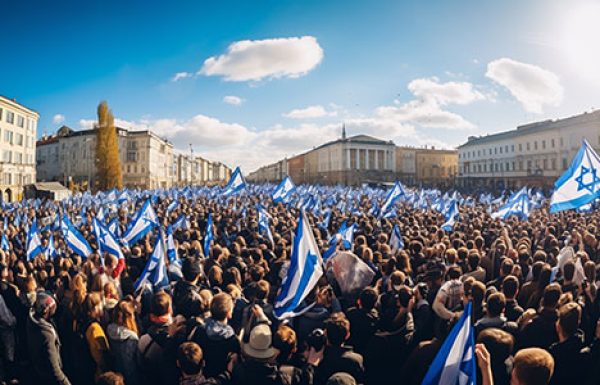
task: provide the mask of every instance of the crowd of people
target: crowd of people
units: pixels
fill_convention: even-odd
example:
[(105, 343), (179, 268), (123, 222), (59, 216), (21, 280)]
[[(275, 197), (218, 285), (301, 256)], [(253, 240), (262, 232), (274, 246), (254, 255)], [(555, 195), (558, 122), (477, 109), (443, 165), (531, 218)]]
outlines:
[[(383, 192), (378, 200), (363, 190), (316, 190), (312, 193), (349, 203), (305, 212), (321, 253), (331, 248), (330, 239), (343, 222), (355, 225), (352, 245), (338, 240), (336, 250), (352, 253), (373, 272), (371, 281), (353, 291), (344, 291), (333, 275), (324, 273), (303, 302), (304, 310), (292, 318), (279, 319), (274, 312), (275, 299), (289, 268), (301, 205), (272, 203), (268, 194), (249, 191), (222, 200), (208, 194), (158, 194), (150, 200), (161, 224), (131, 246), (121, 248), (125, 258), (98, 252), (92, 222), (104, 203), (91, 202), (83, 213), (80, 201), (6, 204), (0, 213), (7, 245), (0, 250), (0, 379), (2, 384), (225, 385), (257, 384), (348, 385), (421, 384), (445, 339), (469, 302), (475, 333), (479, 383), (487, 385), (600, 384), (600, 299), (598, 293), (600, 258), (600, 216), (597, 211), (549, 214), (546, 203), (525, 219), (491, 219), (489, 206), (474, 199), (459, 208), (460, 216), (450, 231), (440, 229), (446, 218), (431, 207), (414, 207), (401, 199), (395, 204), (396, 216), (383, 217), (371, 209), (382, 204)], [(35, 219), (52, 218), (60, 213), (69, 216), (94, 251), (83, 259), (66, 245), (59, 228), (48, 226), (41, 230), (42, 247), (52, 241), (57, 255), (49, 257), (43, 252), (27, 260), (27, 229)], [(167, 258), (169, 283), (166, 287), (138, 290), (135, 285), (153, 251), (158, 233), (183, 215), (188, 223), (172, 232), (180, 264)], [(137, 197), (118, 205), (107, 215), (118, 219), (119, 232), (124, 234), (144, 199)], [(270, 237), (259, 229), (257, 203), (269, 214)], [(207, 254), (203, 247), (209, 212), (213, 223), (213, 239)], [(401, 230), (403, 247), (392, 247), (389, 241), (395, 225)]]

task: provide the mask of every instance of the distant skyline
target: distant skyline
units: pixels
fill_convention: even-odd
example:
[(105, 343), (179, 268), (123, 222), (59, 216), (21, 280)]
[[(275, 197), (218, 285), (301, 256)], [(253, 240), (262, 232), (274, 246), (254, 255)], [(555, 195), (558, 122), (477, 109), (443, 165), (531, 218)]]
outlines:
[(121, 127), (152, 130), (173, 142), (176, 148), (187, 152), (192, 142), (195, 153), (249, 173), (262, 165), (296, 154), (340, 136), (343, 122), (349, 135), (367, 134), (403, 145), (451, 148), (465, 142), (468, 136), (492, 134), (534, 121), (567, 117), (600, 107), (600, 51), (595, 40), (600, 34), (600, 2), (589, 0), (546, 0), (486, 2), (472, 0), (442, 1), (288, 1), (284, 0), (207, 2), (188, 0), (175, 2), (98, 0), (49, 2), (38, 0), (2, 4), (1, 71), (0, 93), (41, 113), (37, 136), (54, 133), (63, 123), (75, 129), (89, 128), (96, 119), (96, 106), (106, 99)]

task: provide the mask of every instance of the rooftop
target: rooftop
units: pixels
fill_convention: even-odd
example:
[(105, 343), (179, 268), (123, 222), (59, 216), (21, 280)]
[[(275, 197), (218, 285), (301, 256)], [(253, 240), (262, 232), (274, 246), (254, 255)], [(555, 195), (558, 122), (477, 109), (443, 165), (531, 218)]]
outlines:
[(467, 146), (483, 144), (500, 140), (513, 138), (522, 135), (538, 133), (554, 129), (561, 125), (583, 123), (597, 121), (595, 122), (600, 122), (600, 110), (593, 111), (560, 119), (550, 119), (526, 124), (518, 126), (516, 129), (483, 136), (470, 136), (467, 141), (467, 142), (457, 147), (460, 149)]

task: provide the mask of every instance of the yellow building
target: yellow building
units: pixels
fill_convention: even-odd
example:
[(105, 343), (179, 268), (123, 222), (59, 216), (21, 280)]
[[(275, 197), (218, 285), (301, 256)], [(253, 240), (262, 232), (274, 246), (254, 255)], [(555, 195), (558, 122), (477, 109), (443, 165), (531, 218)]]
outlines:
[(457, 174), (458, 166), (458, 152), (455, 150), (445, 150), (421, 148), (416, 150), (415, 162), (416, 170), (416, 182), (426, 185), (452, 185)]

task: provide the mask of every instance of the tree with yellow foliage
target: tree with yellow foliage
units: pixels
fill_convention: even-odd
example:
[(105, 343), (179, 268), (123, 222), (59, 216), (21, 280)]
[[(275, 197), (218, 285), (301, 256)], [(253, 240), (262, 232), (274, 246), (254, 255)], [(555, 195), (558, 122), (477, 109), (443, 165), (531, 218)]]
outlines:
[(122, 173), (119, 155), (119, 149), (117, 133), (112, 112), (108, 107), (106, 101), (102, 101), (98, 107), (98, 121), (96, 147), (96, 159), (97, 181), (96, 188), (100, 190), (108, 190), (113, 188), (122, 189)]

